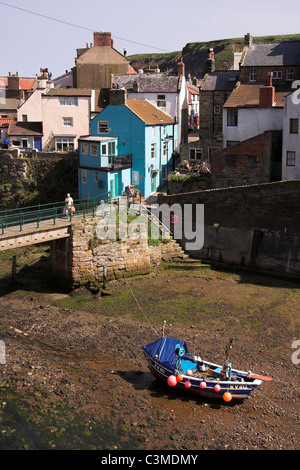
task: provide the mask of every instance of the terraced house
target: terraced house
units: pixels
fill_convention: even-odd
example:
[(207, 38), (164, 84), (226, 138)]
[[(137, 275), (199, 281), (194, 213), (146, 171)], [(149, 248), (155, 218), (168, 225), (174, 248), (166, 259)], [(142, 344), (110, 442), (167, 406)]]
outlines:
[(132, 185), (139, 191), (142, 197), (147, 197), (154, 192), (164, 184), (169, 172), (173, 170), (174, 145), (178, 137), (178, 126), (174, 119), (154, 106), (148, 101), (144, 99), (127, 99), (127, 92), (123, 89), (112, 89), (110, 95), (110, 104), (91, 121), (91, 135), (80, 136), (79, 143), (80, 166), (79, 171), (79, 197), (84, 199), (110, 194), (114, 198), (123, 194), (127, 186)]

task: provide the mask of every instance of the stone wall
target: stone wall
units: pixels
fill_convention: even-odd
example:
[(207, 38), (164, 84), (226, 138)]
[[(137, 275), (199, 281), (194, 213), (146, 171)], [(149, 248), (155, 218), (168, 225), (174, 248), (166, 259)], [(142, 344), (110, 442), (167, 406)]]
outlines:
[(29, 154), (25, 157), (19, 153), (18, 148), (13, 150), (0, 150), (0, 209), (6, 209), (54, 202), (63, 201), (67, 192), (71, 193), (74, 199), (77, 198), (78, 178), (78, 154), (37, 153)]
[[(70, 230), (70, 235), (69, 239), (53, 241), (51, 247), (51, 267), (54, 278), (71, 287), (89, 284), (97, 286), (104, 282), (104, 268), (106, 268), (106, 280), (110, 280), (125, 277), (150, 273), (153, 266), (158, 265), (164, 260), (185, 256), (181, 248), (173, 239), (164, 241), (157, 246), (148, 246), (146, 227), (140, 224), (140, 231), (126, 238), (122, 232), (111, 238), (97, 238), (97, 226), (104, 224), (104, 219), (100, 216), (79, 221), (73, 223)], [(108, 234), (114, 233), (115, 227), (105, 222), (105, 226)]]
[[(182, 207), (186, 204), (192, 204), (195, 212), (196, 204), (204, 204), (204, 246), (196, 250), (187, 252), (191, 256), (202, 259), (224, 262), (237, 265), (295, 274), (300, 274), (300, 212), (299, 208), (300, 188), (300, 180), (296, 180), (211, 190), (168, 196), (159, 195), (158, 204), (165, 203), (169, 205), (178, 204)], [(179, 241), (184, 249), (187, 241), (184, 235)], [(195, 231), (195, 219), (192, 227)]]

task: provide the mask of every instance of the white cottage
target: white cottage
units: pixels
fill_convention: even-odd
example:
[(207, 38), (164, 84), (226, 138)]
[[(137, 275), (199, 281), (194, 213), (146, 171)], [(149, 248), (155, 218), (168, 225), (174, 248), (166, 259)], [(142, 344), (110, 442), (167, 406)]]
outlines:
[(287, 180), (300, 179), (300, 132), (299, 128), (300, 114), (300, 88), (292, 93), (285, 97), (285, 109), (283, 127), (283, 138), (282, 161), (282, 179)]

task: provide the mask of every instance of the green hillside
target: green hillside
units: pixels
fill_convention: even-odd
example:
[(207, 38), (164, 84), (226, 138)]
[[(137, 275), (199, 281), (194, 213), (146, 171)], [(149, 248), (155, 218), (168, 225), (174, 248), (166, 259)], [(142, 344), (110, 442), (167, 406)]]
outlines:
[[(135, 70), (144, 69), (149, 67), (153, 69), (158, 66), (162, 72), (168, 71), (177, 72), (177, 64), (182, 56), (186, 67), (186, 75), (191, 74), (192, 77), (202, 78), (206, 71), (206, 61), (209, 49), (213, 48), (215, 53), (216, 67), (217, 70), (227, 69), (233, 65), (233, 53), (242, 51), (244, 46), (244, 38), (230, 38), (232, 39), (213, 40), (215, 41), (187, 43), (182, 50), (169, 53), (142, 54), (129, 56), (131, 63)], [(300, 34), (269, 36), (253, 37), (253, 43), (266, 43), (292, 41), (300, 40)]]

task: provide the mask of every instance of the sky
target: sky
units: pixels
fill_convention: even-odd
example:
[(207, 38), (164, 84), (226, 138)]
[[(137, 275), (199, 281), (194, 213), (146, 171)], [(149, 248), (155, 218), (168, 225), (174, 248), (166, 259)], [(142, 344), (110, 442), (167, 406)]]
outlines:
[(293, 34), (299, 33), (300, 0), (291, 0), (287, 2), (276, 0), (252, 0), (244, 3), (233, 0), (216, 0), (212, 3), (199, 1), (187, 2), (180, 0), (151, 0), (150, 2), (133, 0), (89, 0), (85, 3), (81, 0), (51, 0), (51, 2), (38, 2), (34, 0), (8, 0), (0, 3), (1, 47), (0, 76), (7, 76), (9, 72), (13, 74), (17, 72), (24, 77), (33, 77), (40, 74), (40, 68), (47, 68), (54, 78), (61, 75), (75, 66), (76, 49), (84, 47), (93, 41), (93, 31), (111, 32), (115, 49), (122, 53), (126, 50), (128, 55), (180, 51), (187, 43), (239, 37), (243, 37), (248, 32), (253, 36)]

